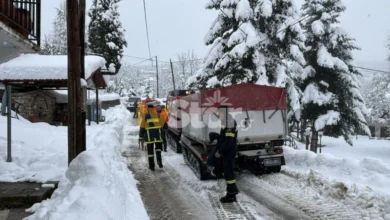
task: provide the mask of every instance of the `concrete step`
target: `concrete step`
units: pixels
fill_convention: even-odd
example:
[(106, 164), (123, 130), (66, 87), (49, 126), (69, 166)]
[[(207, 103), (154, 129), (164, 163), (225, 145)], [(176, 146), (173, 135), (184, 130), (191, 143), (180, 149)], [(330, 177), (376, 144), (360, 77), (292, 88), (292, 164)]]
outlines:
[(31, 215), (31, 213), (27, 213), (24, 208), (19, 208), (15, 209), (11, 209), (1, 210), (0, 213), (0, 220), (21, 220), (26, 217), (30, 215)]
[(16, 208), (29, 208), (34, 204), (42, 201), (50, 197), (58, 185), (58, 182), (49, 182), (44, 184), (40, 183), (24, 182), (8, 183), (10, 182), (0, 182), (0, 210)]

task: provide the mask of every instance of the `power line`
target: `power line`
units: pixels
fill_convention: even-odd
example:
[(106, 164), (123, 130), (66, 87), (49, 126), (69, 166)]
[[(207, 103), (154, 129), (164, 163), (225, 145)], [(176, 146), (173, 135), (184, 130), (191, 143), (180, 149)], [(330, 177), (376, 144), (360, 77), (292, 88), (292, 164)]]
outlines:
[(149, 39), (148, 26), (147, 20), (146, 5), (145, 0), (143, 0), (144, 8), (145, 21), (146, 29), (147, 38), (148, 46), (150, 60), (152, 58), (151, 54), (150, 43)]
[(360, 69), (371, 71), (376, 72), (390, 74), (390, 72), (385, 71), (381, 70), (379, 70), (368, 68), (363, 67), (353, 66), (354, 67)]
[(149, 59), (150, 61), (150, 58), (145, 58), (134, 56), (127, 55), (123, 55), (123, 56), (132, 58), (144, 60)]
[(133, 66), (143, 63), (147, 61), (151, 61), (151, 59), (147, 58), (149, 59), (146, 59), (140, 62), (133, 64), (132, 63)]
[[(123, 55), (123, 56), (128, 57), (144, 60), (151, 60), (151, 58), (144, 58), (136, 56), (128, 55)], [(184, 60), (188, 62), (189, 61), (201, 61), (204, 59), (194, 59), (190, 60)], [(158, 60), (158, 63), (170, 63), (170, 61), (168, 61)], [(182, 61), (171, 61), (174, 63), (180, 62)]]
[[(382, 70), (375, 69), (362, 67), (358, 66), (351, 66), (355, 68), (371, 71), (374, 72), (390, 74), (390, 72), (389, 72)], [(148, 58), (135, 57), (137, 56), (124, 55), (124, 56), (131, 57), (139, 59), (143, 59), (144, 60), (138, 63), (134, 64), (132, 65), (135, 65), (148, 61), (152, 60)], [(188, 62), (191, 61), (200, 61), (204, 59), (194, 59), (192, 60), (184, 60)], [(162, 61), (160, 60), (157, 62), (162, 63), (171, 63), (168, 61)], [(172, 61), (172, 63), (175, 63), (180, 62), (182, 61)]]

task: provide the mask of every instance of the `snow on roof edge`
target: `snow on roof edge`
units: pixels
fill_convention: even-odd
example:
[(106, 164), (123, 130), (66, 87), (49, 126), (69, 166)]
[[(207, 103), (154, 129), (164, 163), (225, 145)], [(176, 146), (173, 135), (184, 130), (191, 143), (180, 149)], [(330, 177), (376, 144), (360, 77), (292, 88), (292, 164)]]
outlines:
[[(34, 80), (66, 80), (68, 72), (68, 60), (67, 55), (51, 55), (29, 54), (23, 54), (7, 62), (0, 64), (0, 80), (23, 80), (27, 79)], [(103, 57), (92, 55), (86, 55), (85, 58), (85, 78), (87, 79), (91, 77), (92, 73), (105, 65), (106, 61)]]

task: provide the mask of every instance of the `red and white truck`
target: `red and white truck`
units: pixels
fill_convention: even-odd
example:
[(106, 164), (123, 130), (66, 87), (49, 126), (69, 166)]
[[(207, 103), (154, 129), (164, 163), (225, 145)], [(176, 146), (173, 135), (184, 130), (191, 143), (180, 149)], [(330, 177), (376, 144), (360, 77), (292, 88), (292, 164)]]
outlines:
[(201, 180), (207, 179), (211, 177), (207, 167), (207, 162), (208, 156), (216, 142), (209, 141), (209, 132), (215, 132), (219, 133), (221, 123), (215, 114), (221, 106), (225, 107), (230, 114), (232, 114), (238, 125), (238, 148), (236, 160), (236, 167), (239, 169), (247, 169), (253, 173), (258, 174), (278, 172), (285, 163), (282, 147), (288, 133), (287, 118), (287, 92), (285, 88), (272, 87), (246, 83), (244, 84), (239, 84), (197, 92), (185, 90), (175, 91), (171, 92), (167, 99), (167, 105), (170, 110), (167, 137), (170, 146), (177, 152), (182, 152), (186, 162)]

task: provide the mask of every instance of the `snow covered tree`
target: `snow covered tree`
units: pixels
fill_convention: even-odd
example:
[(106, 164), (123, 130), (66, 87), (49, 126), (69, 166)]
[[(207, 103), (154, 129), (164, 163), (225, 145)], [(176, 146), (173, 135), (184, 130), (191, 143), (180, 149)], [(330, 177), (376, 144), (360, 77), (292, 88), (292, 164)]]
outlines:
[(205, 88), (214, 87), (218, 85), (224, 86), (232, 84), (247, 82), (256, 82), (259, 75), (265, 72), (264, 67), (264, 59), (257, 46), (260, 41), (260, 36), (257, 32), (254, 26), (254, 8), (257, 4), (251, 3), (247, 0), (210, 0), (206, 6), (207, 9), (223, 10), (223, 12), (220, 11), (218, 16), (213, 23), (204, 40), (206, 45), (210, 46), (210, 49), (206, 56), (202, 69), (187, 81), (189, 87), (196, 87), (201, 89)]
[(66, 5), (64, 0), (62, 0), (60, 4), (59, 8), (55, 8), (57, 13), (55, 19), (53, 22), (53, 33), (48, 36), (45, 37), (45, 40), (42, 46), (41, 51), (42, 54), (51, 55), (66, 55), (67, 53), (67, 28), (66, 9)]
[(301, 92), (294, 82), (303, 71), (303, 67), (306, 63), (302, 52), (305, 48), (305, 36), (298, 21), (299, 17), (298, 11), (293, 4), (292, 0), (275, 1), (267, 0), (250, 1), (246, 0), (229, 0), (217, 1), (211, 0), (206, 8), (222, 10), (212, 25), (205, 38), (206, 45), (211, 45), (209, 52), (206, 56), (203, 68), (187, 82), (189, 87), (197, 87), (201, 89), (218, 85), (226, 86), (232, 84), (247, 82), (288, 88), (289, 107), (297, 121), (300, 117), (300, 102)]
[(358, 131), (362, 130), (370, 134), (366, 119), (368, 112), (359, 90), (360, 84), (357, 78), (360, 73), (354, 67), (354, 63), (352, 51), (359, 48), (354, 44), (354, 39), (348, 36), (346, 32), (340, 27), (336, 25), (339, 21), (339, 16), (346, 8), (341, 1), (327, 0), (306, 0), (302, 7), (304, 16), (308, 16), (305, 26), (307, 38), (306, 42), (307, 50), (305, 53), (305, 58), (308, 63), (302, 76), (302, 81), (303, 99), (302, 97), (303, 108), (302, 117), (306, 120), (310, 121), (312, 126), (312, 150), (316, 152), (319, 131), (324, 129), (329, 135), (336, 137), (343, 136), (347, 143), (352, 144), (352, 135), (355, 135)]
[(275, 1), (265, 0), (261, 0), (255, 8), (256, 16), (256, 27), (263, 37), (260, 43), (262, 53), (265, 58), (265, 70), (266, 74), (259, 77), (257, 84), (270, 85), (281, 87), (286, 87), (288, 91), (289, 107), (291, 116), (296, 116), (293, 118), (295, 122), (300, 119), (301, 107), (300, 101), (301, 93), (300, 89), (295, 83), (303, 72), (303, 68), (306, 63), (303, 53), (305, 49), (305, 35), (299, 23), (300, 15), (292, 0)]
[(150, 98), (154, 98), (154, 91), (150, 83), (150, 81), (149, 81), (147, 86), (145, 86), (142, 94), (142, 97)]
[(387, 121), (385, 120), (390, 120), (390, 74), (379, 74), (375, 75), (371, 84), (366, 88), (364, 97), (366, 101), (366, 104), (370, 111), (370, 121), (376, 123), (383, 123)]
[(93, 0), (92, 6), (88, 14), (91, 19), (88, 29), (88, 50), (95, 54), (102, 55), (107, 61), (106, 66), (108, 69), (111, 63), (115, 65), (116, 72), (118, 72), (121, 66), (121, 61), (123, 54), (124, 49), (127, 45), (124, 35), (125, 30), (122, 28), (122, 24), (119, 20), (118, 5), (119, 0)]

